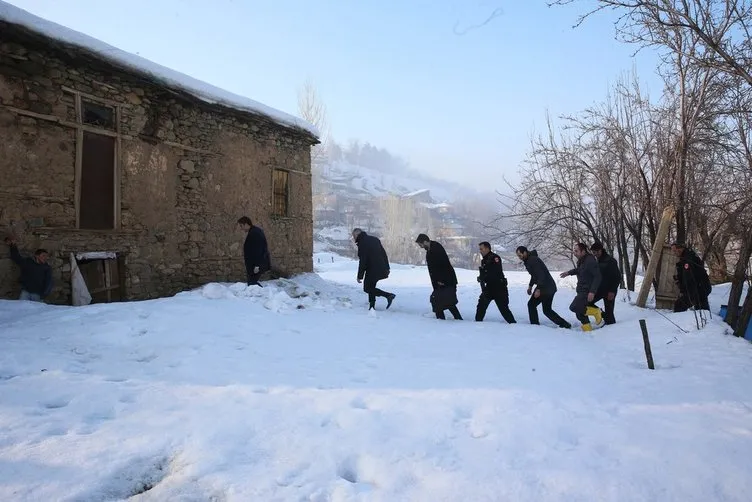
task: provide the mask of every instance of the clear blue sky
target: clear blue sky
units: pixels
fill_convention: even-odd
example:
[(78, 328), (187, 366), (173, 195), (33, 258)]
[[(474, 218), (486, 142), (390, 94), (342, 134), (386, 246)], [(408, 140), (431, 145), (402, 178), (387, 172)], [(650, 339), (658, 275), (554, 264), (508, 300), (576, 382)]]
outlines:
[[(576, 112), (604, 98), (610, 83), (634, 67), (655, 95), (662, 86), (655, 72), (655, 58), (648, 52), (631, 57), (636, 48), (615, 41), (610, 17), (596, 16), (577, 29), (571, 29), (583, 6), (548, 8), (545, 0), (81, 0), (10, 0), (14, 5), (210, 83), (292, 113), (296, 113), (296, 92), (307, 78), (312, 80), (326, 103), (334, 138), (343, 143), (356, 138), (388, 149), (408, 159), (414, 167), (480, 189), (503, 188), (502, 175), (514, 176), (529, 147), (532, 132), (543, 127), (547, 109), (553, 116)], [(459, 36), (455, 31), (481, 22), (498, 7), (504, 12), (487, 25)]]

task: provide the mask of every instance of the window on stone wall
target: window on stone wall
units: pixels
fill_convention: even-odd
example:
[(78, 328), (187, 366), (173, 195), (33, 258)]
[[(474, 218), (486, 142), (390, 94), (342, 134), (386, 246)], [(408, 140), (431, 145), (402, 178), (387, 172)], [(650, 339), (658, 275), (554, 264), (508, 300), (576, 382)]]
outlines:
[(115, 113), (113, 108), (102, 104), (96, 103), (90, 101), (82, 100), (82, 122), (85, 124), (105, 128), (111, 130), (115, 130)]
[(278, 216), (288, 216), (289, 183), (289, 174), (286, 170), (275, 169), (273, 173), (273, 215)]
[(111, 230), (115, 228), (115, 162), (116, 138), (83, 131), (81, 170), (79, 216), (79, 228), (84, 229)]

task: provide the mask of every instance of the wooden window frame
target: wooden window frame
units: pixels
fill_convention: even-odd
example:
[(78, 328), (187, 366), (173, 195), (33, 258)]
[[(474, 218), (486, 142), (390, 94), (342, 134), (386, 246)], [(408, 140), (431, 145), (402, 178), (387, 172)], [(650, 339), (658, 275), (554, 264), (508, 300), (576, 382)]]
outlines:
[[(272, 207), (272, 217), (277, 218), (290, 218), (290, 170), (279, 168), (273, 168), (271, 173), (272, 177), (272, 199), (271, 203)], [(284, 214), (278, 214), (276, 210), (276, 199), (277, 195), (275, 183), (275, 174), (278, 172), (282, 172), (286, 174), (285, 193), (285, 210)]]
[[(76, 229), (86, 230), (81, 228), (81, 186), (83, 151), (83, 139), (85, 131), (92, 133), (115, 138), (113, 166), (114, 171), (113, 175), (114, 183), (113, 189), (114, 219), (111, 230), (119, 230), (121, 226), (121, 193), (120, 172), (121, 168), (120, 153), (122, 149), (121, 106), (114, 102), (93, 96), (68, 88), (64, 88), (65, 92), (73, 95), (74, 99), (76, 119), (75, 129), (76, 135), (75, 170), (74, 190), (76, 221)], [(115, 131), (95, 126), (83, 123), (83, 104), (84, 100), (113, 108)]]

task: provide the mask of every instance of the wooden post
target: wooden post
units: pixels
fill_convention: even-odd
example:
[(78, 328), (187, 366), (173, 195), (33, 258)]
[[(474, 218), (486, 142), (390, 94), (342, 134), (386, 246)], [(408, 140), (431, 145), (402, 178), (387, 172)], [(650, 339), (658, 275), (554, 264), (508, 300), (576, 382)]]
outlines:
[(655, 369), (652, 354), (652, 352), (649, 340), (648, 331), (646, 326), (646, 322), (644, 319), (640, 319), (639, 322), (641, 328), (643, 339), (644, 344), (644, 348), (648, 366), (649, 369), (653, 370)]
[(650, 288), (659, 262), (663, 246), (671, 225), (674, 215), (674, 210), (673, 206), (667, 206), (664, 210), (648, 264), (638, 296), (636, 304), (639, 307), (645, 307)]

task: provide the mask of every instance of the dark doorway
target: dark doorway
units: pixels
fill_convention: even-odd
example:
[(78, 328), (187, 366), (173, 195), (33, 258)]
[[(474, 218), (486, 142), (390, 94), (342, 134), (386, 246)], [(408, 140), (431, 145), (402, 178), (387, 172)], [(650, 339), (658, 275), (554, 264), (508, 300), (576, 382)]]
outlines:
[(78, 263), (79, 269), (83, 277), (92, 298), (91, 303), (107, 303), (121, 301), (125, 299), (124, 286), (124, 279), (125, 273), (123, 257), (108, 259), (100, 259), (80, 260)]
[(108, 230), (115, 228), (115, 138), (84, 131), (83, 136), (80, 189), (79, 228), (86, 229)]

